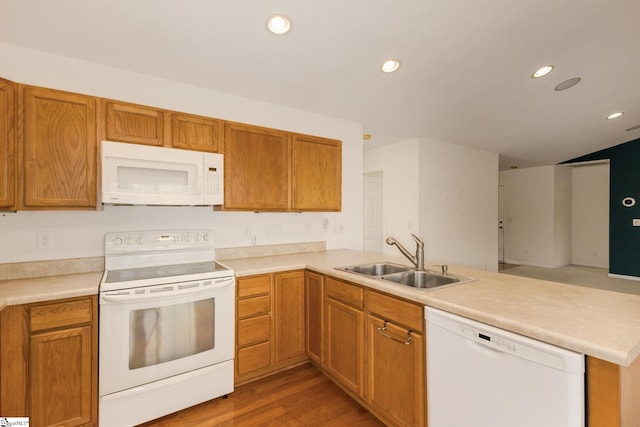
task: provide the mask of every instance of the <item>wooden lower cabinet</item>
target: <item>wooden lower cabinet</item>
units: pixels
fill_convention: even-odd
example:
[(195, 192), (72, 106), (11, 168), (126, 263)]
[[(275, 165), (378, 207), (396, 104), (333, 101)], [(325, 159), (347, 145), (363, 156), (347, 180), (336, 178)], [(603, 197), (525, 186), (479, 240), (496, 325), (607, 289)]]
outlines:
[(35, 335), (30, 338), (30, 377), (31, 425), (51, 426), (63, 424), (68, 425), (86, 425), (91, 423), (91, 407), (93, 402), (91, 382), (91, 359), (92, 349), (91, 326), (79, 327), (52, 331), (41, 334)]
[(364, 385), (364, 327), (363, 292), (362, 288), (347, 283), (327, 276), (326, 280), (325, 323), (326, 327), (325, 348), (325, 359), (324, 368), (333, 379), (359, 396), (363, 395)]
[[(365, 401), (387, 421), (394, 425), (411, 426), (423, 426), (426, 418), (425, 409), (426, 398), (425, 393), (426, 382), (425, 369), (425, 344), (422, 332), (422, 306), (413, 304), (384, 295), (367, 291), (367, 307), (366, 363), (367, 367), (365, 394)], [(399, 317), (405, 317), (413, 310), (417, 315), (407, 323), (399, 322), (391, 313), (398, 313)], [(375, 311), (388, 311), (387, 315), (380, 316)], [(377, 310), (376, 304), (381, 304), (383, 309)]]
[(294, 271), (275, 274), (275, 296), (274, 300), (275, 304), (274, 316), (275, 324), (275, 363), (279, 363), (302, 358), (306, 359), (305, 351), (304, 306), (304, 271)]
[(586, 359), (588, 396), (587, 401), (587, 418), (589, 427), (631, 426), (635, 427), (640, 426), (640, 374), (640, 358), (636, 359), (632, 364), (627, 367), (620, 366), (603, 360), (587, 356)]
[(304, 325), (304, 270), (297, 270), (288, 272), (242, 277), (237, 279), (236, 320), (236, 341), (235, 384), (239, 385), (271, 374), (306, 361)]
[[(312, 361), (346, 391), (388, 425), (399, 426), (423, 426), (426, 421), (426, 399), (425, 352), (423, 306), (388, 295), (366, 289), (358, 285), (328, 276), (307, 273), (307, 327), (316, 323), (318, 302), (322, 280), (324, 278), (324, 341), (310, 340), (307, 346), (307, 353)], [(325, 356), (319, 364), (317, 354)]]
[(49, 302), (7, 307), (0, 312), (0, 335), (3, 351), (0, 360), (0, 413), (4, 416), (29, 416), (31, 426), (97, 426), (97, 298), (92, 296)]

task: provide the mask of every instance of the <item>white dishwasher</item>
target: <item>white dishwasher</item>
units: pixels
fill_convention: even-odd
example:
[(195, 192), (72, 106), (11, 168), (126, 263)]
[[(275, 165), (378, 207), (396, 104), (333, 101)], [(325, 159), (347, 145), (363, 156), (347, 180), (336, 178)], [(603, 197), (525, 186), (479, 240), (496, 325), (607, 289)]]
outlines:
[(428, 307), (424, 310), (427, 321), (427, 377), (428, 427), (585, 427), (584, 382), (584, 356), (580, 354), (442, 311)]

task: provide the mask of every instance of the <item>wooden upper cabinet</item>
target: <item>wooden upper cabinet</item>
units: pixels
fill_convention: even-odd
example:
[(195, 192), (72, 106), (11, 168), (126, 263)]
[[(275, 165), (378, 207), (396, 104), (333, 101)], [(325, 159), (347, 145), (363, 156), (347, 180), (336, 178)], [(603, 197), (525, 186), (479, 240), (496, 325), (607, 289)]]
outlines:
[(171, 146), (175, 148), (217, 153), (221, 151), (222, 147), (222, 141), (224, 137), (224, 122), (220, 120), (197, 116), (178, 113), (171, 113)]
[(22, 204), (25, 209), (96, 208), (96, 153), (97, 141), (96, 110), (97, 98), (77, 94), (42, 88), (20, 85), (18, 111), (23, 120), (23, 132), (21, 140), (24, 156), (22, 178)]
[(120, 142), (125, 142), (157, 146), (163, 146), (165, 139), (164, 135), (165, 129), (165, 114), (164, 110), (138, 105), (108, 100), (103, 100), (103, 108), (105, 117), (104, 124), (104, 136), (106, 140)]
[(16, 203), (16, 167), (15, 122), (15, 91), (16, 87), (15, 83), (6, 80), (0, 79), (0, 208), (5, 209), (15, 209)]
[(289, 136), (287, 132), (236, 123), (226, 123), (223, 152), (225, 165), (224, 170), (225, 195), (224, 200), (224, 208), (234, 210), (288, 210), (289, 202)]
[(292, 174), (293, 186), (292, 209), (297, 210), (320, 211), (341, 211), (341, 192), (342, 182), (341, 178), (342, 166), (341, 160), (342, 156), (341, 141), (304, 135), (295, 134), (292, 143)]

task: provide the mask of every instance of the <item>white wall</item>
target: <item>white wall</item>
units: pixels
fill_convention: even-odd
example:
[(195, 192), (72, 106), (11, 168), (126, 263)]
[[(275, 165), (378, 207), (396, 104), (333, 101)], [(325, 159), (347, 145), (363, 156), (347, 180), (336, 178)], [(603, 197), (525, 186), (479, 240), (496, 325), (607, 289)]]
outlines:
[[(495, 271), (497, 265), (498, 154), (426, 139), (412, 139), (404, 142), (365, 151), (364, 164), (365, 172), (383, 171), (384, 181), (384, 214), (385, 236), (395, 236), (411, 253), (416, 246), (409, 234), (416, 233), (425, 243), (425, 257), (427, 263), (448, 263)], [(385, 253), (398, 254), (396, 247), (386, 246)]]
[[(406, 141), (364, 151), (364, 173), (381, 172), (383, 177), (383, 233), (384, 237), (394, 236), (407, 248), (415, 247), (410, 234), (417, 234), (420, 238), (419, 192), (418, 147), (419, 139), (412, 139)], [(398, 255), (397, 248), (384, 244), (382, 253)]]
[(553, 268), (569, 264), (570, 232), (570, 174), (563, 166), (545, 166), (529, 168), (500, 171), (500, 184), (504, 186), (504, 232), (505, 262)]
[(498, 154), (490, 152), (432, 140), (419, 139), (420, 198), (420, 235), (424, 238), (426, 255), (431, 262), (442, 264), (456, 264), (491, 271), (497, 271), (498, 261), (498, 180), (499, 161)]
[(571, 263), (572, 236), (572, 179), (571, 168), (564, 166), (556, 166), (554, 169), (555, 180), (554, 197), (554, 255), (553, 264), (557, 267), (567, 265)]
[[(123, 70), (0, 43), (0, 77), (17, 82), (137, 103), (179, 111), (342, 140), (343, 144), (342, 170), (342, 213), (261, 213), (213, 212), (211, 208), (153, 207), (105, 207), (104, 211), (88, 212), (21, 212), (0, 214), (0, 262), (12, 262), (103, 255), (103, 237), (105, 232), (145, 229), (194, 228), (204, 227), (215, 229), (218, 247), (249, 246), (254, 236), (257, 245), (326, 240), (328, 248), (362, 248), (362, 222), (363, 152), (361, 124), (204, 89)], [(54, 241), (49, 250), (39, 252), (36, 248), (36, 231), (50, 231)]]
[(610, 165), (606, 164), (587, 165), (572, 168), (572, 255), (571, 260), (572, 264), (605, 268), (609, 268), (609, 199)]

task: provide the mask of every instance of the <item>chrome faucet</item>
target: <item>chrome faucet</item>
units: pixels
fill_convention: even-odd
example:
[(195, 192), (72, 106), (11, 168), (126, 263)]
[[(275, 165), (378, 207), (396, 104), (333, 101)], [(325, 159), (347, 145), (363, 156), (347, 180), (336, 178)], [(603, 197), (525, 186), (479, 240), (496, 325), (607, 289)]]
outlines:
[(406, 249), (393, 237), (388, 237), (385, 242), (390, 245), (396, 245), (402, 254), (408, 259), (415, 265), (417, 271), (424, 270), (424, 244), (416, 235), (412, 234), (411, 235), (417, 244), (415, 257)]

